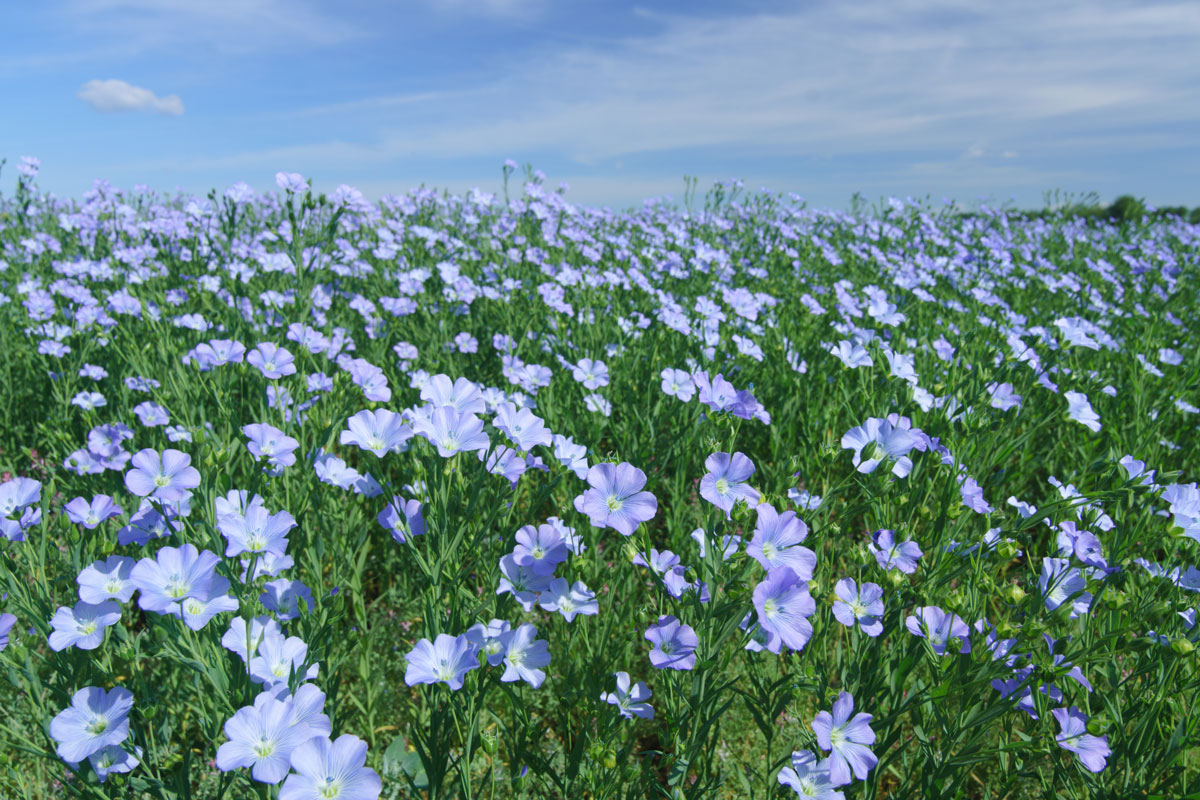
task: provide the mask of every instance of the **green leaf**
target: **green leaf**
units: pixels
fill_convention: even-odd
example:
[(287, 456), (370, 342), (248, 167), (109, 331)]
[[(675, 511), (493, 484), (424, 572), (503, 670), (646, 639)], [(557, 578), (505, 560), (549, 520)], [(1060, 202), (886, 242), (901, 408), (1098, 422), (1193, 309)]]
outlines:
[(678, 786), (685, 780), (690, 765), (688, 761), (684, 759), (677, 759), (674, 763), (668, 775), (668, 785), (673, 786)]
[(402, 769), (401, 763), (409, 751), (407, 749), (407, 742), (403, 736), (399, 736), (394, 739), (384, 752), (382, 764), (384, 771), (390, 773), (394, 773)]
[(419, 789), (427, 789), (429, 786), (429, 781), (418, 754), (414, 752), (408, 752), (401, 763), (403, 770), (410, 778), (414, 786)]

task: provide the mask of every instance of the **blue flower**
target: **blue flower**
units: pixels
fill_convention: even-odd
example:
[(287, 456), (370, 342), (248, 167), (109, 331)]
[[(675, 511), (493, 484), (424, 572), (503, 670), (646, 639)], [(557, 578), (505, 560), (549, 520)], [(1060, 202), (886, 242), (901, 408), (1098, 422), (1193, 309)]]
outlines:
[(112, 555), (103, 561), (95, 561), (80, 572), (76, 580), (79, 587), (79, 598), (87, 603), (99, 604), (109, 600), (115, 600), (121, 603), (128, 602), (136, 588), (131, 580), (131, 575), (135, 560), (125, 556)]
[(731, 455), (724, 452), (717, 452), (709, 455), (704, 464), (708, 472), (701, 478), (699, 490), (701, 496), (725, 512), (728, 520), (734, 504), (741, 500), (748, 504), (757, 504), (760, 498), (759, 492), (746, 483), (756, 470), (751, 460), (742, 453), (738, 452)]
[(793, 752), (791, 766), (782, 768), (778, 776), (779, 783), (793, 789), (802, 800), (844, 800), (844, 793), (837, 790), (831, 779), (829, 759), (820, 759), (810, 750)]
[(852, 428), (842, 437), (841, 448), (854, 450), (853, 463), (859, 473), (871, 473), (884, 461), (892, 462), (892, 473), (899, 478), (904, 478), (912, 471), (913, 463), (907, 454), (917, 445), (917, 440), (909, 430), (895, 427), (884, 418), (869, 418), (863, 425)]
[(269, 582), (264, 585), (264, 591), (260, 597), (260, 602), (268, 609), (274, 612), (277, 618), (282, 622), (299, 617), (299, 601), (304, 600), (308, 612), (314, 611), (315, 605), (311, 590), (299, 580), (282, 578)]
[(551, 446), (553, 441), (552, 434), (546, 427), (543, 420), (534, 415), (528, 408), (517, 409), (511, 402), (504, 402), (497, 407), (494, 423), (520, 451), (527, 452), (535, 445)]
[(516, 533), (517, 544), (514, 548), (512, 555), (518, 565), (529, 568), (535, 575), (544, 576), (553, 575), (558, 564), (567, 560), (568, 552), (563, 536), (557, 528), (548, 524), (541, 524), (536, 529), (531, 525), (522, 526)]
[(483, 423), (473, 413), (460, 413), (450, 406), (442, 406), (434, 410), (429, 418), (418, 418), (413, 427), (414, 431), (436, 446), (441, 457), (448, 458), (461, 451), (486, 450), (489, 445), (489, 438), (483, 431)]
[(266, 423), (255, 423), (243, 426), (242, 431), (248, 438), (247, 449), (257, 459), (266, 458), (271, 466), (278, 470), (295, 463), (296, 459), (294, 452), (300, 443), (295, 438), (285, 435), (283, 431)]
[(664, 368), (660, 374), (662, 381), (661, 387), (663, 392), (684, 402), (690, 401), (695, 396), (696, 387), (690, 374), (686, 371), (670, 368)]
[(534, 573), (531, 567), (519, 565), (512, 554), (507, 554), (501, 558), (499, 566), (501, 574), (496, 594), (510, 593), (525, 611), (531, 611), (538, 599), (539, 593), (547, 590), (550, 585), (550, 576), (541, 576)]
[(627, 672), (616, 672), (616, 691), (612, 693), (602, 693), (600, 699), (604, 702), (616, 706), (619, 714), (627, 719), (631, 719), (635, 716), (646, 719), (653, 719), (655, 713), (653, 708), (646, 702), (653, 694), (644, 682), (639, 681), (631, 687), (631, 679)]
[(696, 662), (695, 650), (700, 642), (693, 628), (682, 623), (673, 616), (660, 616), (656, 624), (647, 629), (644, 637), (654, 644), (650, 657), (652, 665), (660, 669), (692, 670)]
[(381, 780), (375, 771), (365, 766), (367, 743), (351, 734), (344, 734), (332, 742), (326, 737), (313, 738), (296, 748), (292, 753), (293, 774), (288, 775), (280, 791), (279, 800), (376, 800), (382, 789)]
[(72, 699), (72, 704), (53, 718), (50, 724), (50, 736), (58, 742), (57, 753), (62, 759), (70, 764), (75, 764), (110, 745), (118, 745), (125, 740), (129, 732), (128, 716), (133, 704), (133, 694), (123, 687), (115, 687), (108, 691), (98, 687), (87, 687), (76, 692)]
[(340, 444), (354, 445), (380, 458), (388, 452), (400, 452), (413, 434), (413, 430), (404, 423), (401, 415), (386, 409), (361, 410), (347, 420), (348, 429), (340, 432), (339, 439)]
[(289, 351), (272, 343), (260, 343), (246, 355), (245, 361), (256, 368), (268, 379), (276, 379), (296, 373), (294, 358)]
[(906, 627), (913, 635), (927, 639), (935, 653), (940, 656), (946, 655), (951, 638), (958, 638), (961, 643), (958, 653), (970, 653), (971, 649), (968, 626), (959, 616), (935, 606), (914, 608), (915, 614), (906, 617)]
[(760, 503), (757, 507), (757, 520), (754, 535), (747, 547), (747, 554), (756, 560), (768, 571), (787, 566), (802, 580), (811, 580), (816, 564), (816, 556), (813, 551), (799, 544), (807, 538), (808, 528), (795, 512), (789, 510), (779, 514), (770, 503)]
[(167, 502), (177, 502), (184, 499), (188, 490), (200, 486), (200, 476), (197, 470), (190, 466), (190, 457), (181, 451), (170, 449), (164, 450), (161, 455), (153, 449), (143, 449), (132, 457), (133, 468), (125, 473), (125, 485), (131, 493), (141, 497), (149, 496)]
[(921, 547), (911, 540), (900, 542), (895, 541), (894, 531), (886, 529), (880, 529), (873, 534), (871, 543), (868, 548), (875, 558), (880, 568), (884, 570), (897, 569), (904, 573), (910, 574), (916, 571), (917, 561), (923, 554)]
[(1044, 558), (1039, 579), (1039, 590), (1043, 596), (1046, 609), (1052, 611), (1069, 602), (1071, 607), (1069, 618), (1074, 619), (1090, 610), (1092, 595), (1086, 591), (1087, 583), (1079, 569), (1072, 567), (1067, 559), (1059, 558)]
[(439, 634), (433, 642), (426, 638), (420, 639), (406, 657), (407, 665), (405, 679), (406, 685), (413, 686), (420, 683), (429, 684), (444, 682), (454, 691), (462, 688), (467, 672), (479, 667), (477, 649), (466, 635), (454, 636)]
[(504, 652), (502, 662), (505, 666), (505, 671), (501, 678), (503, 682), (525, 681), (535, 689), (540, 687), (545, 678), (545, 672), (540, 668), (548, 665), (551, 660), (546, 640), (536, 640), (537, 630), (531, 623), (523, 623), (516, 629), (502, 634), (499, 640)]
[(832, 612), (837, 620), (848, 627), (853, 627), (857, 622), (865, 634), (876, 638), (883, 632), (883, 626), (880, 620), (884, 612), (884, 605), (882, 599), (883, 591), (879, 585), (872, 583), (864, 583), (860, 588), (852, 578), (845, 578), (838, 581), (834, 588), (837, 599), (832, 606)]
[(100, 782), (104, 783), (110, 774), (128, 773), (139, 764), (142, 753), (142, 747), (134, 747), (134, 754), (127, 751), (119, 745), (108, 745), (88, 756), (88, 760)]
[[(281, 684), (288, 684), (294, 674), (298, 674), (305, 665), (308, 651), (307, 644), (297, 636), (284, 637), (281, 633), (266, 631), (257, 649), (258, 654), (249, 661), (249, 673), (253, 681), (264, 684), (268, 688)], [(301, 681), (317, 677), (318, 665), (313, 664), (302, 674)]]
[(49, 645), (52, 650), (58, 651), (74, 646), (84, 650), (92, 650), (98, 647), (104, 639), (105, 629), (119, 621), (121, 617), (121, 605), (113, 600), (106, 600), (99, 604), (92, 604), (80, 601), (72, 608), (60, 607), (50, 622), (54, 630), (49, 636)]
[[(430, 403), (435, 409), (445, 406), (453, 407), (459, 414), (483, 414), (487, 409), (483, 396), (478, 386), (469, 380), (461, 377), (453, 381), (447, 375), (439, 374), (430, 378), (420, 391), (420, 398)], [(416, 351), (414, 347), (410, 358), (416, 358)]]
[(779, 653), (783, 645), (795, 651), (802, 650), (812, 635), (812, 626), (808, 619), (816, 610), (815, 602), (809, 593), (807, 583), (803, 582), (791, 568), (785, 566), (771, 570), (765, 579), (756, 586), (753, 593), (753, 602), (758, 614), (759, 624), (769, 637), (765, 647), (772, 653)]
[(539, 600), (540, 607), (547, 611), (557, 611), (570, 623), (578, 614), (591, 615), (598, 615), (599, 608), (596, 596), (584, 583), (577, 581), (569, 585), (565, 578), (556, 578), (551, 581), (549, 588), (541, 593)]
[(288, 543), (287, 535), (296, 525), (295, 519), (286, 510), (271, 515), (263, 505), (253, 505), (243, 514), (235, 513), (219, 516), (217, 523), (218, 530), (228, 540), (225, 554), (228, 558), (243, 553), (270, 554), (281, 558), (285, 553)]
[(628, 463), (604, 463), (591, 466), (587, 478), (590, 488), (573, 500), (577, 511), (588, 516), (592, 525), (599, 528), (612, 527), (624, 536), (630, 536), (639, 525), (655, 516), (657, 512), (657, 501), (654, 495), (646, 491), (641, 491), (646, 481), (645, 473)]
[(13, 615), (8, 613), (0, 613), (0, 653), (8, 646), (11, 630), (18, 619)]
[(820, 712), (811, 724), (822, 750), (831, 751), (829, 760), (830, 781), (837, 786), (849, 783), (851, 779), (851, 770), (858, 780), (866, 780), (869, 771), (874, 768), (878, 760), (868, 746), (875, 742), (875, 734), (869, 725), (873, 715), (860, 713), (853, 716), (854, 698), (849, 692), (841, 692), (833, 705), (832, 714), (827, 711)]
[(1088, 719), (1078, 708), (1072, 706), (1068, 709), (1064, 708), (1053, 709), (1051, 713), (1062, 728), (1056, 739), (1060, 747), (1076, 754), (1084, 767), (1094, 773), (1102, 771), (1106, 766), (1106, 759), (1112, 753), (1107, 743), (1107, 736), (1097, 736), (1087, 733), (1086, 727)]
[(247, 632), (247, 621), (240, 617), (236, 617), (231, 620), (229, 628), (222, 637), (221, 642), (222, 646), (240, 656), (244, 662), (255, 657), (258, 647), (266, 637), (281, 637), (281, 628), (275, 620), (266, 616), (258, 616), (249, 621), (250, 628)]
[(139, 605), (142, 609), (162, 614), (180, 615), (179, 603), (189, 597), (206, 598), (220, 559), (208, 550), (198, 551), (194, 545), (187, 543), (178, 548), (164, 547), (157, 551), (155, 559), (143, 558), (131, 570), (131, 580), (140, 592)]
[(407, 500), (399, 496), (393, 496), (391, 501), (377, 516), (378, 523), (389, 531), (397, 542), (402, 543), (406, 541), (408, 536), (423, 536), (426, 531), (426, 526), (422, 511), (422, 503), (415, 499)]
[(223, 772), (250, 766), (253, 779), (264, 783), (277, 784), (285, 778), (289, 770), (293, 750), (314, 736), (307, 724), (296, 722), (294, 705), (289, 701), (282, 701), (261, 695), (264, 701), (240, 709), (224, 724), (224, 731), (229, 740), (218, 747), (215, 764)]

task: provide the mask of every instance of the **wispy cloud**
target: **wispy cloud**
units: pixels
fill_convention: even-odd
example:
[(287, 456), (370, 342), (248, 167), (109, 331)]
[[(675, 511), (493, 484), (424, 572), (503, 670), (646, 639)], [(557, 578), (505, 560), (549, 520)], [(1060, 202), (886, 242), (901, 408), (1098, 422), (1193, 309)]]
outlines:
[(499, 18), (516, 19), (528, 19), (540, 15), (547, 7), (547, 0), (426, 0), (426, 4), (433, 10), (439, 13), (460, 17), (464, 15), (479, 15)]
[(87, 30), (90, 35), (107, 35), (138, 51), (169, 51), (180, 46), (201, 46), (223, 53), (255, 53), (266, 48), (324, 46), (338, 45), (361, 36), (363, 32), (343, 14), (326, 13), (307, 0), (114, 0), (70, 0), (60, 21)]
[[(629, 201), (637, 187), (678, 187), (678, 172), (775, 176), (766, 184), (815, 196), (846, 198), (852, 190), (1004, 192), (1067, 183), (1108, 187), (1148, 175), (1166, 151), (1180, 152), (1171, 193), (1188, 193), (1180, 177), (1200, 170), (1200, 160), (1185, 151), (1200, 133), (1200, 61), (1192, 54), (1200, 25), (1192, 0), (1153, 0), (1133, 6), (1114, 0), (1020, 0), (987, 6), (965, 0), (875, 0), (863, 3), (811, 2), (760, 13), (669, 12), (615, 7), (597, 32), (562, 25), (554, 5), (546, 5), (518, 45), (464, 38), (463, 56), (414, 57), (393, 76), (377, 66), (393, 62), (380, 51), (383, 14), (367, 3), (338, 18), (312, 2), (276, 0), (68, 0), (87, 12), (82, 17), (117, 31), (126, 19), (137, 41), (207, 42), (212, 49), (308, 48), (315, 69), (337, 58), (336, 79), (275, 96), (276, 102), (237, 112), (248, 127), (257, 119), (303, 119), (303, 123), (256, 127), (252, 145), (216, 135), (182, 159), (173, 151), (119, 165), (133, 174), (252, 176), (287, 169), (318, 176), (403, 183), (420, 174), (443, 186), (509, 156), (547, 168), (553, 179), (575, 173), (582, 193), (616, 191), (594, 180), (601, 173), (628, 175)], [(372, 66), (360, 94), (346, 92), (341, 76), (356, 58)], [(474, 6), (474, 14), (537, 8), (539, 0), (498, 0), (494, 7)], [(466, 0), (453, 0), (445, 14), (467, 18)], [(430, 7), (434, 0), (409, 0), (413, 7)]]
[(116, 79), (87, 81), (80, 89), (76, 96), (95, 110), (102, 113), (112, 113), (132, 111), (149, 111), (167, 115), (178, 116), (184, 114), (184, 104), (178, 95), (172, 94), (160, 97), (150, 90)]
[(399, 107), (417, 104), (427, 104), (468, 94), (464, 91), (429, 91), (404, 94), (395, 94), (372, 97), (296, 109), (278, 114), (282, 116), (311, 117), (385, 111)]
[(1053, 134), (1083, 135), (1104, 125), (1136, 119), (1146, 124), (1200, 121), (1200, 65), (1190, 51), (1200, 33), (1200, 18), (1188, 2), (1133, 8), (1120, 4), (1011, 3), (992, 5), (904, 0), (893, 3), (816, 5), (794, 13), (708, 18), (642, 11), (641, 15), (662, 27), (655, 35), (624, 38), (612, 43), (513, 56), (503, 79), (482, 83), (457, 96), (419, 95), (350, 102), (331, 107), (347, 112), (377, 112), (391, 104), (437, 100), (424, 114), (367, 130), (361, 140), (305, 144), (293, 155), (336, 158), (436, 157), (440, 159), (551, 150), (580, 164), (668, 150), (712, 148), (785, 157), (941, 148), (957, 154), (985, 135), (996, 153), (1025, 153)]

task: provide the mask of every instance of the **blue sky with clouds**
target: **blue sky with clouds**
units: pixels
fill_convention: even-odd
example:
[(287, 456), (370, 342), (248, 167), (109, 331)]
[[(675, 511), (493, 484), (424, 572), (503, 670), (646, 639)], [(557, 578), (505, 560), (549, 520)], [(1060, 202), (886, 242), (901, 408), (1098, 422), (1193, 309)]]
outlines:
[(0, 155), (9, 159), (0, 186), (10, 192), (19, 155), (41, 157), (40, 186), (61, 196), (77, 196), (100, 177), (119, 185), (205, 193), (242, 179), (262, 190), (273, 189), (276, 170), (299, 171), (324, 190), (348, 182), (372, 198), (426, 184), (460, 193), (473, 186), (497, 192), (504, 158), (533, 163), (577, 203), (629, 207), (652, 195), (682, 199), (684, 174), (700, 176), (702, 190), (717, 179), (742, 178), (748, 187), (797, 193), (818, 207), (846, 207), (855, 190), (872, 200), (888, 195), (955, 199), (968, 206), (985, 197), (1040, 208), (1044, 191), (1097, 192), (1103, 201), (1128, 191), (1159, 205), (1200, 203), (1200, 3), (1185, 2), (917, 2), (627, 2), (613, 0), (49, 0), (7, 5), (0, 57), (0, 89), (5, 96)]

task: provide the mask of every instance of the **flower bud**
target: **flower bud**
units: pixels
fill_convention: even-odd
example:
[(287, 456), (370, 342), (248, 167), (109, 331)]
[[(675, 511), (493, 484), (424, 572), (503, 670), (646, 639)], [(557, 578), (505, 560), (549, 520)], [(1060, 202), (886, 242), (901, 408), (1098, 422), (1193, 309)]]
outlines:
[(1004, 560), (1010, 560), (1014, 558), (1019, 551), (1018, 543), (1006, 539), (998, 544), (996, 549), (1000, 558)]
[(1195, 645), (1187, 639), (1180, 637), (1171, 642), (1171, 649), (1182, 656), (1191, 654), (1195, 649)]
[(1008, 585), (1002, 593), (1009, 602), (1015, 605), (1022, 603), (1027, 595), (1023, 588), (1018, 584), (1013, 583)]

